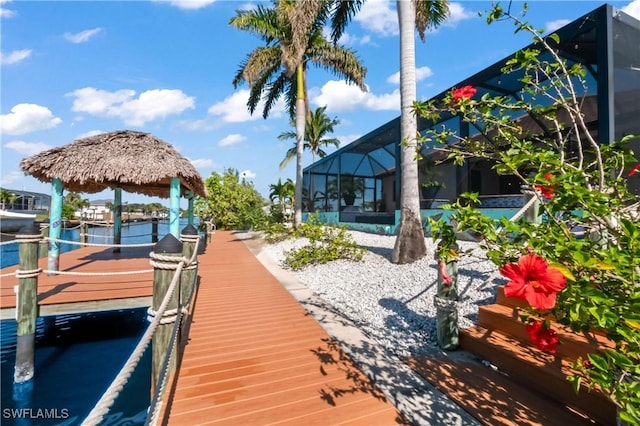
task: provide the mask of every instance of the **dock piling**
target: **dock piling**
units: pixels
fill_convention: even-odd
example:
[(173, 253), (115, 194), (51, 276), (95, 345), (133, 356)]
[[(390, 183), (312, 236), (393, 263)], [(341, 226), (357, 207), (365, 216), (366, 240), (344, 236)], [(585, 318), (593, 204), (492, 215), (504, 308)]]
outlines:
[(152, 225), (152, 229), (151, 233), (152, 239), (152, 243), (157, 243), (158, 241), (158, 219), (157, 217), (153, 217), (151, 221)]
[[(181, 288), (180, 307), (188, 307), (189, 302), (195, 288), (197, 269), (197, 257), (195, 257), (193, 263), (184, 267), (181, 278)], [(197, 245), (198, 241), (198, 230), (191, 223), (182, 230), (180, 237), (183, 244), (183, 249), (182, 254), (185, 259), (191, 259), (198, 249)], [(183, 319), (183, 323), (180, 330), (184, 330), (184, 326), (187, 321), (186, 315)]]
[[(153, 285), (152, 310), (158, 315), (157, 311), (161, 306), (163, 300), (170, 286), (179, 263), (182, 259), (183, 244), (171, 234), (166, 234), (154, 247), (152, 262), (154, 268)], [(159, 380), (162, 374), (166, 355), (172, 344), (172, 331), (178, 307), (179, 296), (181, 292), (179, 283), (169, 300), (162, 321), (153, 335), (152, 344), (152, 361), (151, 394), (152, 399), (158, 386), (162, 386)], [(167, 375), (176, 368), (176, 357), (171, 357), (167, 366), (168, 370)], [(154, 255), (157, 259), (161, 255), (161, 260), (154, 262)], [(173, 316), (174, 321), (169, 320)]]
[(37, 298), (37, 284), (39, 271), (38, 266), (38, 250), (41, 237), (39, 229), (34, 226), (21, 228), (16, 238), (19, 242), (19, 268), (16, 274), (18, 278), (16, 314), (17, 328), (17, 337), (16, 356), (14, 374), (14, 383), (20, 383), (27, 382), (33, 378), (34, 370), (35, 337), (36, 321), (38, 315)]

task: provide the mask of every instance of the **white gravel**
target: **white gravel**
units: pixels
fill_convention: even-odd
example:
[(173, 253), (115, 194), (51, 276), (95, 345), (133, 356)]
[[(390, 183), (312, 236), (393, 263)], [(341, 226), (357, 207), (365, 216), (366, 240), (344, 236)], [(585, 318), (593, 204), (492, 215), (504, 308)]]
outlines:
[[(411, 264), (397, 265), (390, 261), (396, 237), (353, 231), (349, 231), (356, 243), (367, 250), (362, 262), (340, 260), (321, 265), (314, 265), (292, 272), (300, 282), (354, 323), (372, 339), (401, 357), (412, 356), (429, 352), (436, 348), (436, 310), (433, 300), (436, 290), (436, 263), (433, 255), (435, 247), (431, 238), (425, 238), (428, 256)], [(472, 326), (477, 322), (478, 305), (494, 303), (496, 285), (507, 283), (496, 271), (495, 265), (487, 259), (476, 243), (459, 241), (462, 250), (473, 249), (472, 254), (461, 259), (458, 265), (458, 321), (460, 329)], [(283, 262), (286, 252), (307, 242), (302, 239), (289, 239), (282, 242), (268, 245), (263, 250), (283, 268), (287, 268)]]

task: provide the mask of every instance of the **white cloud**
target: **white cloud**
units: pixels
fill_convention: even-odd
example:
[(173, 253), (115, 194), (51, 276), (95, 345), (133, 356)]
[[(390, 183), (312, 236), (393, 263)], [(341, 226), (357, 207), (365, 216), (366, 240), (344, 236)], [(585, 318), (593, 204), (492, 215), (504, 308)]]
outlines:
[(74, 139), (76, 140), (81, 139), (89, 137), (98, 135), (107, 132), (100, 130), (93, 130), (86, 132), (79, 135)]
[(392, 2), (385, 0), (369, 0), (363, 4), (362, 8), (354, 18), (363, 28), (376, 34), (383, 36), (399, 35), (398, 18), (396, 10), (391, 8)]
[(73, 103), (72, 110), (78, 112), (84, 112), (96, 116), (116, 117), (122, 119), (126, 125), (142, 126), (146, 123), (157, 119), (181, 113), (187, 109), (194, 109), (194, 98), (186, 95), (181, 90), (161, 89), (148, 90), (142, 93), (135, 99), (136, 91), (126, 89), (110, 92), (90, 87), (85, 87), (65, 95), (76, 98)]
[(250, 170), (245, 170), (238, 173), (241, 178), (250, 179), (254, 178), (256, 177), (256, 173)]
[(544, 26), (545, 32), (549, 33), (554, 31), (562, 27), (571, 22), (570, 20), (566, 19), (560, 19), (558, 20), (550, 21), (545, 23)]
[(196, 10), (213, 4), (217, 0), (152, 0), (160, 3), (167, 3), (172, 6), (182, 9), (187, 10)]
[(212, 168), (216, 166), (216, 165), (213, 161), (213, 160), (207, 158), (204, 158), (200, 159), (190, 159), (190, 162), (197, 168)]
[(13, 171), (15, 172), (10, 172), (2, 176), (0, 180), (0, 184), (2, 184), (2, 186), (7, 186), (13, 183), (14, 182), (22, 180), (25, 176), (23, 172)]
[(340, 147), (345, 146), (350, 143), (353, 142), (362, 136), (362, 134), (353, 134), (349, 135), (339, 135), (335, 137), (340, 140)]
[(633, 0), (627, 5), (621, 8), (622, 11), (626, 13), (635, 18), (640, 20), (640, 0)]
[[(361, 37), (356, 36), (352, 34), (346, 32), (342, 34), (342, 35), (338, 41), (340, 45), (341, 44), (347, 46), (366, 45), (371, 43), (371, 37), (368, 35), (364, 35)], [(328, 31), (326, 36), (328, 40), (330, 36), (330, 31)]]
[[(416, 82), (420, 81), (433, 75), (433, 71), (427, 66), (416, 68)], [(394, 84), (400, 84), (400, 71), (387, 78), (387, 82)]]
[(445, 24), (449, 26), (455, 26), (460, 22), (464, 20), (476, 18), (478, 17), (476, 13), (466, 10), (462, 4), (453, 2), (449, 4), (449, 16)]
[(39, 105), (22, 103), (14, 106), (9, 114), (0, 115), (0, 133), (14, 135), (19, 135), (28, 133), (39, 130), (52, 128), (62, 123), (62, 119), (53, 116), (52, 112), (47, 108)]
[(31, 55), (32, 51), (31, 49), (23, 49), (21, 50), (16, 50), (9, 53), (8, 54), (0, 53), (0, 63), (4, 65), (9, 65), (17, 63), (27, 58)]
[[(262, 113), (264, 106), (262, 100), (258, 105), (253, 115), (249, 114), (247, 103), (249, 96), (249, 90), (245, 89), (235, 92), (224, 100), (213, 105), (208, 110), (208, 114), (214, 116), (220, 116), (224, 122), (242, 122), (256, 120), (262, 118)], [(272, 107), (269, 117), (280, 117), (284, 111), (284, 104), (281, 99)]]
[(73, 34), (69, 33), (64, 33), (64, 38), (72, 43), (78, 44), (80, 43), (84, 43), (88, 41), (95, 35), (101, 32), (102, 28), (98, 27), (93, 29), (82, 31), (78, 33)]
[[(362, 7), (360, 11), (354, 18), (364, 29), (380, 36), (395, 36), (399, 34), (398, 16), (395, 7), (391, 7), (396, 3), (386, 0), (368, 0)], [(473, 12), (466, 10), (461, 3), (449, 2), (449, 17), (443, 25), (454, 26), (464, 20), (473, 18), (478, 16)]]
[(29, 156), (37, 154), (43, 151), (49, 150), (53, 147), (44, 143), (33, 143), (18, 140), (7, 142), (3, 147), (14, 150), (21, 154)]
[(17, 15), (15, 11), (7, 9), (1, 6), (5, 4), (10, 3), (10, 0), (0, 0), (0, 18), (11, 18)]
[(389, 94), (375, 95), (369, 92), (362, 92), (357, 86), (348, 84), (343, 80), (337, 81), (331, 80), (324, 84), (317, 95), (311, 97), (311, 101), (318, 106), (327, 106), (327, 110), (334, 112), (332, 113), (353, 111), (359, 108), (373, 110), (399, 110), (400, 106), (400, 94), (398, 88)]
[(218, 142), (218, 146), (223, 147), (234, 145), (242, 142), (246, 140), (246, 137), (242, 135), (238, 134), (230, 134)]

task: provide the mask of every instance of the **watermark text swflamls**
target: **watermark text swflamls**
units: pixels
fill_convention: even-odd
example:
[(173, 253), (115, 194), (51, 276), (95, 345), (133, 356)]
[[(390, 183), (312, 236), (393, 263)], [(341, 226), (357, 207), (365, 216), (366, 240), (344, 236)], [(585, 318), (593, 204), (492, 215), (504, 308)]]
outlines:
[(41, 408), (4, 408), (2, 411), (2, 418), (9, 419), (65, 419), (69, 418), (69, 410), (65, 408), (60, 409), (56, 408), (45, 409)]

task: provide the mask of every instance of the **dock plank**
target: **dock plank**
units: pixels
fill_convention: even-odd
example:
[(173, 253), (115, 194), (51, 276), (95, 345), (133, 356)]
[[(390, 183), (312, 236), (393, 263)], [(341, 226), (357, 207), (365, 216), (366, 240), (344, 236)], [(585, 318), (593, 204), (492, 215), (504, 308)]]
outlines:
[(399, 412), (334, 343), (326, 332), (261, 264), (242, 241), (229, 232), (217, 232), (212, 243), (199, 259), (199, 274), (201, 278), (188, 338), (173, 389), (165, 402), (164, 424), (174, 425), (219, 424), (230, 425), (297, 424), (371, 424), (386, 425), (403, 423)]

